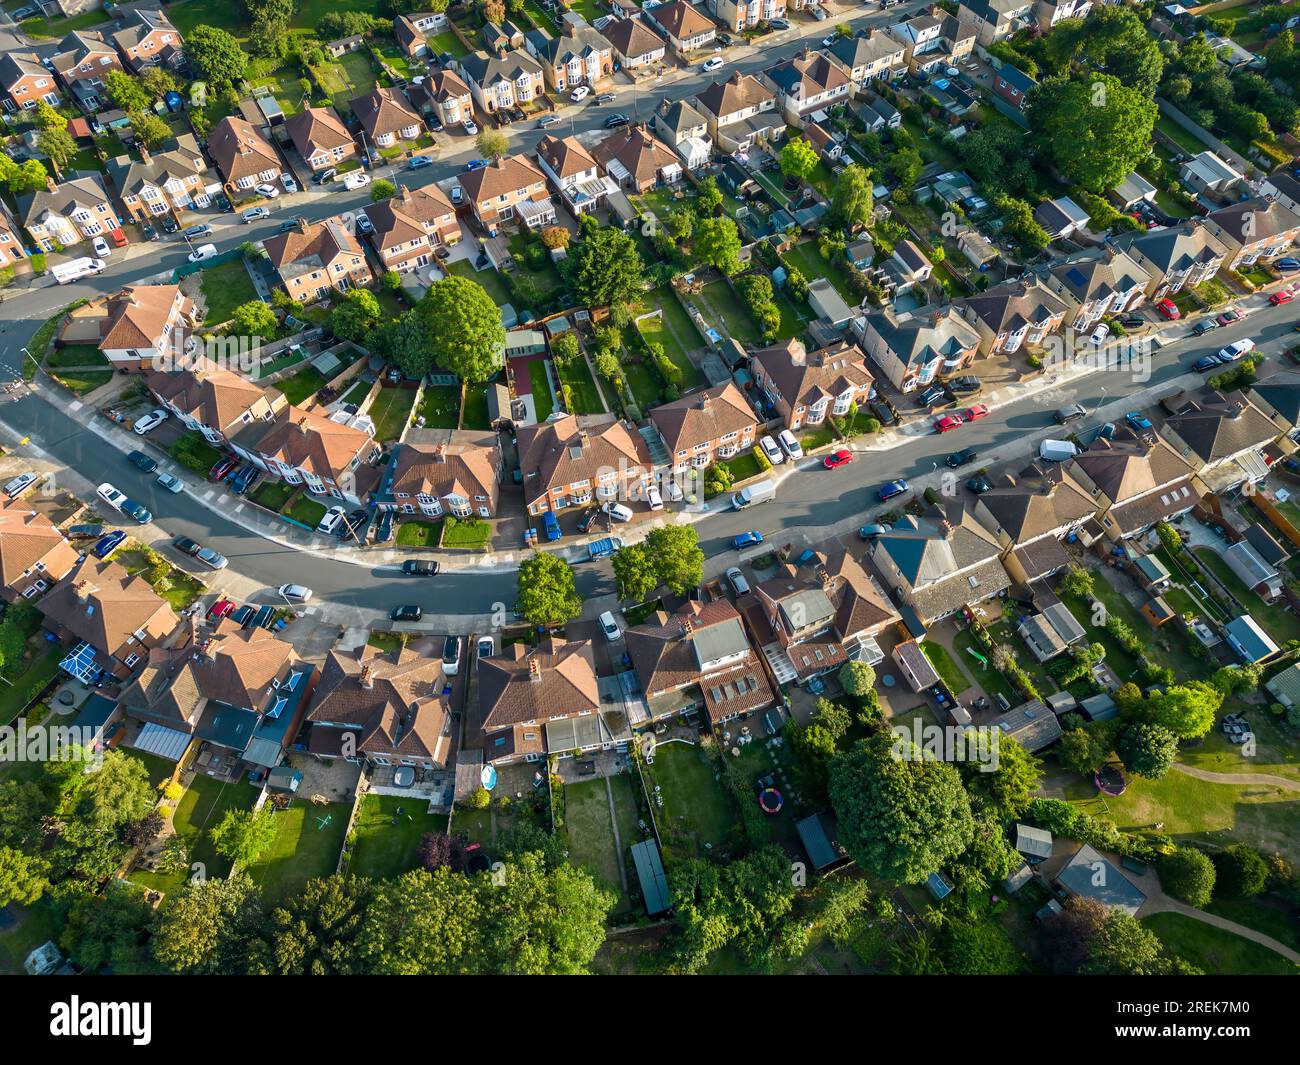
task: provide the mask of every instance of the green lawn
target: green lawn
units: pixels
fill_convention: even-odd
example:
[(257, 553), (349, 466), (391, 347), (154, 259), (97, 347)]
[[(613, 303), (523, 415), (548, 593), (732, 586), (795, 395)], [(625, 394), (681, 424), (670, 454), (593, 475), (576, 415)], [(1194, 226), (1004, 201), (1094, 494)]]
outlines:
[[(564, 785), (565, 827), (570, 863), (587, 868), (603, 886), (620, 896), (620, 908), (626, 906), (619, 874), (623, 864), (623, 856), (615, 846), (605, 779), (593, 779)], [(622, 776), (611, 779), (611, 785), (618, 783), (625, 802), (633, 803), (633, 797), (626, 792), (628, 777)]]
[(759, 475), (764, 472), (758, 462), (755, 448), (725, 460), (719, 460), (717, 464), (726, 468), (732, 473), (733, 483), (737, 483)]
[(1245, 899), (1215, 899), (1203, 910), (1261, 932), (1300, 952), (1300, 909), (1276, 894), (1271, 893)]
[(797, 268), (806, 280), (811, 281), (817, 278), (826, 278), (851, 307), (856, 306), (860, 299), (853, 291), (849, 284), (847, 269), (838, 260), (831, 262), (823, 258), (816, 243), (811, 241), (797, 245), (785, 254), (784, 261), (787, 267)]
[(227, 322), (236, 308), (244, 303), (257, 300), (257, 292), (241, 257), (201, 271), (201, 292), (206, 306), (204, 324), (211, 328)]
[(486, 520), (460, 520), (449, 516), (443, 519), (443, 529), (441, 539), (441, 546), (448, 549), (485, 550), (491, 536), (491, 526)]
[[(327, 379), (314, 366), (308, 365), (292, 376), (282, 380), (273, 386), (282, 393), (291, 404), (297, 405), (318, 392), (327, 384)], [(377, 400), (375, 406), (379, 405)]]
[(456, 428), (459, 404), (459, 386), (425, 386), (417, 414), (423, 417), (425, 428)]
[(490, 428), (486, 385), (469, 385), (466, 390), (463, 410), (461, 416), (461, 429), (486, 430)]
[(40, 690), (58, 674), (63, 652), (59, 645), (50, 645), (45, 651), (32, 660), (22, 672), (12, 676), (6, 676), (7, 683), (0, 685), (0, 726), (6, 726), (23, 711)]
[(701, 748), (682, 743), (673, 743), (656, 747), (653, 766), (648, 767), (647, 776), (662, 789), (664, 806), (654, 811), (669, 858), (701, 857), (720, 848), (729, 834), (735, 820), (728, 797), (715, 777), (715, 767)]
[(98, 371), (92, 371), (67, 372), (53, 375), (58, 382), (70, 391), (79, 396), (87, 395), (109, 383), (113, 376), (113, 370), (106, 370)]
[(573, 398), (574, 414), (596, 414), (603, 413), (605, 409), (594, 380), (585, 360), (581, 357), (577, 357), (562, 365), (556, 363), (556, 369), (563, 384), (568, 384)]
[(1210, 975), (1294, 975), (1298, 967), (1266, 947), (1181, 914), (1173, 913), (1158, 913), (1144, 919), (1143, 923), (1160, 938), (1171, 953), (1181, 957)]
[(394, 441), (399, 438), (409, 421), (417, 393), (415, 389), (400, 387), (382, 388), (367, 411), (375, 426), (375, 439), (382, 442)]
[(748, 346), (754, 346), (761, 342), (759, 331), (747, 308), (724, 280), (719, 279), (704, 286), (698, 297), (706, 318), (716, 324), (720, 331)]
[(63, 920), (59, 906), (48, 894), (34, 905), (24, 907), (15, 903), (11, 905), (10, 911), (15, 923), (0, 933), (0, 973), (7, 975), (25, 975), (24, 962), (30, 952), (50, 940), (57, 940), (62, 930)]
[(970, 686), (970, 681), (966, 673), (945, 647), (931, 640), (921, 642), (922, 651), (952, 693), (957, 697)]
[(969, 628), (960, 631), (953, 639), (953, 648), (962, 666), (991, 699), (1000, 694), (1013, 706), (1023, 701), (1019, 693), (1011, 684), (991, 663), (984, 667), (969, 652), (970, 648), (989, 657), (976, 642)]
[(554, 406), (549, 377), (546, 367), (548, 360), (540, 359), (534, 359), (528, 363), (529, 374), (536, 411), (536, 420), (540, 423), (545, 422), (554, 410)]
[(205, 25), (224, 30), (240, 39), (247, 34), (241, 6), (236, 4), (223, 4), (215, 5), (206, 0), (182, 0), (169, 6), (167, 14), (170, 20), (183, 35), (188, 37), (198, 25)]
[(274, 815), (278, 830), (268, 852), (246, 870), (260, 884), (268, 909), (300, 892), (309, 880), (333, 874), (338, 864), (350, 808), (346, 803), (316, 805), (296, 799), (287, 810), (276, 811)]
[(251, 501), (261, 506), (278, 513), (288, 500), (295, 487), (284, 482), (267, 480), (260, 485), (247, 496)]
[(309, 494), (304, 492), (286, 509), (282, 512), (285, 516), (313, 529), (314, 529), (326, 512), (327, 507)]
[(23, 32), (34, 39), (60, 38), (75, 31), (89, 29), (110, 20), (102, 7), (69, 17), (24, 19), (20, 24)]
[(96, 346), (88, 344), (72, 344), (50, 351), (44, 364), (50, 369), (97, 367), (111, 368), (111, 363)]
[(373, 381), (358, 379), (342, 397), (342, 402), (346, 404), (359, 405), (368, 395), (373, 385)]
[(430, 50), (436, 54), (449, 53), (458, 58), (467, 55), (469, 51), (454, 33), (449, 29), (427, 39)]
[(1291, 640), (1300, 639), (1300, 617), (1280, 606), (1269, 606), (1236, 575), (1218, 552), (1208, 547), (1198, 547), (1193, 549), (1198, 560), (1224, 584), (1232, 595), (1272, 638), (1280, 646)]
[(689, 388), (703, 381), (701, 374), (686, 353), (704, 347), (704, 342), (692, 320), (672, 292), (665, 286), (647, 293), (645, 301), (650, 310), (661, 310), (661, 316), (638, 319), (638, 327), (647, 340), (660, 343), (671, 360), (683, 372), (683, 388)]
[(399, 523), (395, 536), (395, 544), (400, 547), (437, 547), (441, 530), (441, 520), (434, 521), (406, 520)]
[(42, 360), (64, 319), (69, 312), (85, 304), (87, 300), (81, 299), (68, 304), (43, 322), (32, 336), (28, 344), (28, 350), (34, 358), (24, 360), (22, 370), (25, 381), (34, 379), (38, 365)]
[(385, 796), (370, 794), (363, 800), (354, 828), (356, 839), (348, 867), (350, 874), (378, 878), (391, 878), (417, 866), (417, 851), (421, 838), (427, 833), (446, 833), (447, 816), (427, 814), (427, 804), (408, 797)]
[(451, 274), (471, 279), (482, 286), (498, 307), (513, 303), (511, 295), (499, 273), (491, 268), (482, 271), (476, 270), (472, 262), (466, 258), (446, 264), (445, 268)]
[(351, 101), (369, 92), (376, 84), (377, 76), (369, 56), (361, 52), (346, 54), (329, 65), (335, 75), (336, 83), (340, 88), (332, 91), (332, 103), (342, 113), (350, 111)]
[(622, 364), (624, 375), (636, 403), (641, 409), (643, 415), (663, 400), (664, 386), (657, 372), (646, 362), (633, 362), (624, 360)]

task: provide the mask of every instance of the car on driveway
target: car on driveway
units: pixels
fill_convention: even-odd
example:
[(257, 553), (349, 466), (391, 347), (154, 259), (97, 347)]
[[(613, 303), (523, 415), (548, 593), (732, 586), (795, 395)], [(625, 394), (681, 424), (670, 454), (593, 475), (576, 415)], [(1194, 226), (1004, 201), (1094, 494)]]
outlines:
[(128, 460), (141, 471), (147, 474), (154, 472), (158, 467), (157, 461), (150, 456), (138, 450), (132, 450), (127, 455)]
[(365, 214), (359, 212), (356, 217), (355, 223), (357, 232), (362, 235), (370, 234), (373, 229), (373, 225)]
[(482, 635), (478, 637), (476, 647), (477, 655), (480, 659), (493, 657), (496, 652), (496, 647), (495, 638), (490, 635)]
[(1165, 298), (1157, 302), (1155, 306), (1159, 314), (1167, 320), (1176, 320), (1181, 318), (1181, 312), (1172, 300)]
[(732, 545), (734, 549), (739, 550), (758, 545), (764, 542), (763, 535), (758, 530), (751, 530), (751, 531), (739, 534), (733, 538)]
[(104, 534), (104, 525), (97, 523), (84, 523), (70, 526), (67, 530), (68, 539), (96, 539)]
[(435, 560), (415, 559), (407, 559), (402, 564), (402, 573), (407, 576), (428, 577), (437, 575), (440, 569), (439, 563)]
[(963, 420), (961, 416), (956, 414), (942, 416), (934, 421), (934, 428), (935, 432), (941, 434), (958, 429), (963, 425)]
[(462, 640), (460, 636), (450, 635), (445, 638), (442, 659), (442, 668), (444, 675), (452, 676), (458, 673), (459, 662), (462, 650)]
[(169, 416), (167, 411), (161, 408), (157, 408), (137, 420), (134, 425), (134, 430), (137, 435), (145, 435), (162, 424)]
[(290, 175), (286, 173), (281, 173), (281, 184), (285, 192), (291, 194), (298, 192), (298, 187), (295, 179)]
[(602, 505), (601, 510), (610, 517), (610, 519), (616, 522), (627, 522), (633, 520), (633, 512), (627, 506), (611, 501)]
[(265, 207), (255, 207), (244, 211), (241, 215), (242, 221), (246, 224), (269, 217), (271, 213), (269, 209)]
[(982, 386), (979, 377), (972, 375), (962, 375), (947, 382), (949, 388), (956, 394), (970, 394), (979, 392)]
[(955, 469), (968, 464), (977, 458), (977, 453), (974, 449), (966, 448), (947, 456), (944, 463), (951, 468)]
[(1127, 329), (1137, 329), (1145, 327), (1148, 323), (1144, 317), (1134, 314), (1119, 317), (1120, 324)]
[(987, 417), (990, 411), (987, 405), (981, 404), (976, 404), (967, 409), (964, 415), (964, 420), (968, 422), (981, 419)]
[(209, 473), (210, 480), (217, 482), (223, 481), (225, 477), (235, 470), (239, 463), (235, 458), (228, 457), (220, 460), (212, 467)]
[(249, 464), (240, 470), (235, 476), (230, 479), (229, 488), (235, 495), (241, 495), (246, 492), (258, 476), (259, 472), (256, 466)]
[(580, 85), (570, 93), (570, 100), (575, 103), (581, 102), (591, 94), (591, 90), (589, 86), (584, 85)]
[(184, 484), (182, 480), (174, 474), (166, 473), (161, 473), (156, 479), (156, 483), (168, 491), (174, 494), (180, 494), (184, 488)]
[(346, 513), (345, 509), (341, 506), (336, 505), (328, 509), (319, 521), (316, 528), (316, 532), (328, 535), (336, 531), (339, 524), (343, 519)]
[(371, 178), (369, 174), (361, 171), (350, 171), (344, 178), (344, 186), (346, 190), (351, 191), (362, 188), (371, 184)]
[(280, 195), (280, 189), (275, 186), (268, 183), (264, 183), (255, 186), (254, 191), (258, 194), (269, 199), (274, 199)]
[(1300, 259), (1292, 257), (1284, 257), (1275, 261), (1272, 265), (1277, 269), (1284, 272), (1290, 272), (1300, 270)]
[(477, 136), (479, 131), (475, 122), (471, 118), (467, 118), (462, 122), (462, 127), (465, 133), (470, 136)]
[(789, 429), (783, 429), (778, 435), (777, 440), (783, 450), (792, 461), (797, 461), (803, 457), (803, 450), (797, 439)]
[(1152, 430), (1152, 424), (1148, 418), (1140, 412), (1136, 411), (1132, 411), (1125, 414), (1125, 420), (1130, 427), (1138, 432), (1146, 432)]
[(200, 544), (189, 537), (179, 536), (174, 539), (172, 546), (177, 550), (183, 554), (190, 557), (196, 557), (202, 548)]
[(37, 482), (39, 475), (35, 472), (30, 471), (21, 474), (8, 481), (4, 487), (4, 492), (9, 499), (15, 499)]
[(848, 464), (853, 461), (853, 453), (846, 449), (839, 449), (824, 457), (823, 462), (824, 468), (829, 469), (835, 469)]
[(1226, 326), (1243, 320), (1245, 316), (1242, 312), (1236, 309), (1229, 309), (1218, 315), (1215, 319), (1216, 323), (1221, 326)]
[(1294, 294), (1287, 290), (1282, 290), (1269, 295), (1269, 303), (1275, 306), (1291, 302), (1294, 298)]
[(992, 488), (992, 484), (984, 474), (977, 474), (966, 481), (966, 487), (975, 494), (981, 494), (988, 491)]
[(598, 508), (592, 507), (583, 512), (579, 519), (577, 526), (577, 530), (579, 534), (586, 534), (596, 521), (601, 512)]
[(759, 443), (760, 448), (767, 459), (774, 465), (784, 463), (785, 459), (785, 455), (778, 446), (773, 438), (769, 435), (765, 435), (760, 438)]
[(622, 631), (619, 627), (615, 618), (611, 611), (605, 611), (600, 614), (598, 618), (598, 623), (605, 638), (610, 642), (614, 642), (622, 637)]
[(207, 619), (211, 622), (217, 621), (231, 614), (236, 609), (236, 604), (231, 600), (222, 598), (212, 605), (207, 612)]
[(869, 540), (892, 531), (892, 525), (888, 523), (870, 523), (859, 528), (858, 533), (859, 537), (864, 540)]
[(777, 18), (769, 20), (769, 25), (773, 30), (782, 31), (790, 29), (791, 25), (789, 21), (783, 18)]
[(751, 590), (747, 580), (739, 567), (729, 567), (725, 572), (725, 577), (738, 597), (748, 594)]
[(121, 530), (113, 530), (99, 539), (91, 548), (91, 554), (101, 560), (107, 559), (127, 538), (126, 533)]
[(327, 183), (337, 176), (337, 168), (330, 167), (315, 174), (312, 179), (314, 184), (323, 184)]
[(908, 482), (904, 479), (899, 479), (888, 482), (880, 487), (877, 491), (877, 498), (882, 502), (884, 502), (908, 492), (909, 488)]
[(295, 602), (308, 602), (312, 596), (312, 590), (304, 585), (290, 583), (282, 585), (277, 588), (277, 593), (284, 599)]
[(1217, 354), (1208, 354), (1196, 360), (1193, 365), (1193, 369), (1198, 372), (1207, 372), (1221, 365), (1222, 364)]
[(406, 604), (393, 607), (389, 614), (389, 620), (396, 622), (416, 622), (421, 620), (423, 616), (423, 611), (421, 606), (413, 604)]
[[(472, 159), (466, 162), (464, 166), (464, 171), (472, 171), (484, 168), (487, 166), (486, 160), (480, 158), (478, 159)], [(453, 203), (455, 199), (453, 195)]]
[(1090, 343), (1094, 346), (1102, 346), (1110, 336), (1110, 328), (1108, 323), (1103, 322), (1096, 326), (1090, 335)]
[(111, 250), (106, 240), (101, 236), (95, 236), (92, 241), (92, 247), (96, 257), (103, 258), (108, 258), (111, 254)]
[(381, 516), (377, 524), (372, 542), (376, 544), (387, 543), (393, 539), (393, 528), (396, 511), (392, 509), (386, 509)]

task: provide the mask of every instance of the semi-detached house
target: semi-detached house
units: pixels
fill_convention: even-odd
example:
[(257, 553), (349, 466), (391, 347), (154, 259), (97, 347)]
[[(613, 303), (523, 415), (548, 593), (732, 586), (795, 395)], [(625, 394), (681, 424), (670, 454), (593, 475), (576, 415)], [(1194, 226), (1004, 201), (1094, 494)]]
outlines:
[(357, 154), (356, 142), (338, 115), (332, 107), (310, 107), (285, 119), (285, 127), (294, 146), (313, 172), (334, 168)]
[(393, 147), (399, 141), (415, 141), (425, 130), (422, 120), (402, 94), (396, 89), (376, 87), (366, 94), (351, 101), (351, 109), (368, 141), (368, 147), (381, 149)]
[(184, 369), (155, 371), (145, 382), (155, 399), (188, 429), (200, 433), (212, 446), (223, 447), (244, 426), (256, 421), (272, 421), (279, 410), (288, 404), (286, 398), (277, 389), (260, 387), (242, 375), (219, 367), (205, 359), (199, 359), (194, 366)]
[(1143, 303), (1152, 285), (1152, 277), (1128, 254), (1108, 246), (1098, 251), (1089, 251), (1051, 266), (1041, 274), (1042, 282), (1066, 303), (1065, 324), (1079, 334), (1091, 333), (1103, 316), (1130, 313)]
[(1227, 248), (1227, 266), (1234, 269), (1248, 268), (1260, 260), (1280, 255), (1293, 246), (1300, 237), (1300, 215), (1268, 195), (1242, 201), (1209, 213), (1205, 218), (1206, 226)]
[(665, 37), (679, 55), (699, 49), (711, 44), (717, 36), (717, 25), (686, 0), (672, 0), (645, 11), (645, 16)]
[(786, 0), (708, 0), (708, 8), (713, 17), (729, 30), (738, 33), (756, 27), (761, 23), (786, 18)]
[(0, 508), (0, 598), (12, 603), (22, 599), (34, 599), (42, 595), (68, 574), (78, 562), (80, 555), (45, 514), (28, 508), (19, 499)]
[(175, 69), (182, 66), (184, 38), (164, 13), (156, 9), (134, 8), (127, 12), (124, 28), (113, 35), (114, 42), (126, 67), (136, 75), (151, 66), (162, 65)]
[(870, 29), (861, 36), (838, 37), (828, 50), (830, 56), (834, 58), (847, 73), (855, 91), (860, 91), (872, 81), (887, 77), (905, 65), (906, 48), (902, 42), (882, 30)]
[(550, 180), (552, 188), (559, 193), (569, 211), (576, 217), (594, 210), (603, 204), (611, 193), (617, 191), (618, 186), (613, 179), (600, 174), (600, 164), (575, 136), (561, 138), (548, 135), (542, 138), (537, 147), (537, 163)]
[(828, 417), (845, 417), (854, 403), (860, 407), (875, 396), (874, 378), (867, 368), (864, 353), (855, 345), (844, 341), (809, 353), (797, 338), (757, 351), (750, 358), (756, 387), (765, 395), (785, 421), (786, 427), (794, 430), (823, 424)]
[(559, 36), (550, 36), (535, 30), (525, 36), (525, 49), (543, 66), (546, 81), (556, 92), (567, 92), (581, 85), (596, 85), (613, 75), (614, 61), (612, 45), (599, 31), (590, 26), (565, 22)]
[(124, 71), (116, 49), (101, 33), (87, 30), (69, 33), (60, 43), (59, 49), (52, 58), (54, 69), (64, 85), (82, 107), (89, 111), (97, 111), (107, 99), (104, 89), (104, 79), (109, 71)]
[(849, 75), (836, 60), (825, 54), (805, 49), (801, 54), (776, 64), (767, 71), (767, 77), (776, 86), (778, 102), (787, 120), (793, 125), (802, 125), (809, 113), (830, 107), (848, 97), (851, 86)]
[(364, 251), (346, 223), (336, 217), (312, 224), (300, 217), (294, 228), (266, 239), (264, 245), (268, 260), (291, 300), (308, 303), (324, 297), (334, 290), (343, 291), (369, 284), (373, 279)]
[(495, 436), (488, 435), (479, 441), (430, 444), (403, 444), (397, 451), (393, 463), (394, 472), (385, 494), (375, 499), (381, 509), (394, 509), (404, 514), (437, 517), (448, 514), (459, 519), (493, 518), (497, 511), (502, 460), (501, 451)]
[(911, 392), (934, 382), (937, 378), (958, 373), (970, 366), (979, 351), (980, 334), (970, 323), (966, 322), (954, 304), (941, 307), (929, 306), (901, 313), (889, 308), (854, 318), (852, 327), (863, 348), (894, 386), (904, 392)]
[(103, 236), (117, 228), (117, 218), (102, 178), (96, 174), (78, 177), (50, 187), (18, 201), (19, 214), (24, 227), (35, 244), (44, 252), (53, 251), (56, 245), (70, 246), (97, 236)]
[(146, 222), (168, 214), (176, 215), (183, 211), (207, 209), (212, 201), (207, 188), (217, 182), (191, 133), (177, 137), (177, 147), (154, 155), (144, 148), (138, 147), (139, 161), (125, 155), (114, 158), (109, 164), (108, 172), (128, 215), (137, 222)]
[(1041, 346), (1045, 338), (1061, 329), (1067, 312), (1067, 304), (1045, 285), (1031, 275), (991, 287), (983, 292), (963, 299), (959, 305), (966, 320), (972, 324), (980, 334), (980, 354), (986, 355), (1016, 352), (1024, 345)]
[(571, 415), (544, 423), (522, 427), (516, 433), (525, 507), (531, 516), (578, 506), (643, 497), (653, 465), (645, 442), (636, 429), (624, 421), (581, 420)]
[(452, 203), (438, 186), (432, 184), (415, 190), (402, 186), (394, 196), (371, 205), (366, 211), (372, 227), (369, 237), (385, 269), (404, 273), (430, 263), (439, 248), (454, 246), (461, 240), (461, 232)]
[(62, 103), (63, 95), (53, 75), (41, 63), (34, 52), (7, 52), (0, 55), (0, 89), (3, 93), (3, 106), (10, 114), (36, 108), (41, 101), (56, 107)]
[(193, 327), (198, 318), (193, 302), (185, 296), (178, 285), (129, 285), (107, 301), (107, 312), (101, 323), (99, 349), (114, 368), (126, 371), (151, 369), (165, 365), (185, 350), (186, 330)]
[(479, 169), (462, 173), (459, 177), (459, 183), (479, 222), (492, 235), (496, 235), (502, 223), (516, 218), (532, 229), (556, 221), (556, 209), (547, 191), (546, 178), (542, 171), (524, 156), (508, 156)]
[(633, 69), (663, 61), (666, 54), (666, 41), (638, 15), (630, 17), (622, 17), (604, 27), (603, 34), (610, 44), (615, 58), (623, 69)]
[(724, 80), (713, 83), (697, 96), (696, 105), (709, 122), (709, 133), (722, 150), (729, 152), (746, 151), (756, 143), (777, 142), (785, 135), (786, 125), (784, 118), (777, 110), (775, 93), (754, 76), (735, 71)]
[(358, 506), (379, 479), (373, 467), (366, 464), (381, 450), (370, 433), (354, 426), (288, 405), (277, 410), (270, 421), (254, 421), (242, 427), (229, 441), (229, 446), (242, 458), (255, 464), (259, 469), (292, 485), (303, 484), (312, 494), (328, 496)]
[(475, 102), (481, 110), (489, 114), (502, 110), (508, 110), (533, 101), (544, 92), (544, 75), (542, 66), (525, 52), (517, 49), (500, 54), (479, 51), (456, 60), (456, 69), (470, 90)]
[(694, 469), (704, 469), (718, 459), (728, 459), (752, 447), (756, 440), (757, 418), (740, 389), (731, 381), (651, 409), (651, 420), (663, 443), (673, 470), (679, 473)]

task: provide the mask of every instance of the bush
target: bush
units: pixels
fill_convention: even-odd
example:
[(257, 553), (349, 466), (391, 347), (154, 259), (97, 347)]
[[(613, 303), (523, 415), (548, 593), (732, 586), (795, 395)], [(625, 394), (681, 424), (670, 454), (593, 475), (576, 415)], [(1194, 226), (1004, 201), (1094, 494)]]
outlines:
[(1262, 892), (1267, 885), (1270, 873), (1269, 865), (1259, 853), (1244, 843), (1238, 843), (1215, 855), (1214, 862), (1218, 880), (1219, 893), (1222, 897), (1241, 898), (1252, 897)]
[(47, 269), (47, 261), (45, 253), (35, 253), (30, 256), (30, 264), (35, 274), (42, 275), (46, 273)]
[(1211, 901), (1216, 880), (1215, 864), (1203, 852), (1191, 847), (1179, 846), (1169, 855), (1162, 856), (1157, 867), (1161, 884), (1166, 893), (1195, 907), (1203, 907)]

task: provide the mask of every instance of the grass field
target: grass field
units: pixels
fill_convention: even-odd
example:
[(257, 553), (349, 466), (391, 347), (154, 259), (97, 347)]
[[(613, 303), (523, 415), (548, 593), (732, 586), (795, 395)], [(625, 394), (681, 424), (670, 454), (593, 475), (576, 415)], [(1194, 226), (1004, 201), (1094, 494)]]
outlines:
[(266, 854), (248, 868), (249, 875), (261, 885), (268, 909), (300, 891), (308, 880), (332, 874), (337, 867), (350, 808), (347, 804), (339, 803), (318, 806), (296, 799), (287, 810), (274, 812), (278, 830)]
[(1158, 913), (1144, 919), (1143, 923), (1162, 940), (1170, 952), (1185, 959), (1205, 972), (1220, 975), (1295, 975), (1296, 967), (1286, 959), (1266, 947), (1180, 914), (1172, 913)]
[(447, 827), (447, 817), (427, 813), (425, 804), (406, 797), (385, 796), (370, 794), (363, 800), (354, 828), (356, 839), (348, 869), (354, 875), (382, 878), (394, 877), (417, 866), (417, 851), (421, 838), (427, 833), (444, 833)]
[(456, 428), (459, 404), (459, 386), (425, 386), (417, 414), (424, 418), (425, 428)]
[(486, 385), (470, 385), (466, 390), (461, 418), (461, 428), (466, 429), (485, 430), (490, 429)]
[(308, 365), (292, 376), (282, 380), (273, 386), (282, 393), (291, 404), (299, 404), (316, 393), (327, 384), (327, 379), (315, 367)]
[(201, 291), (205, 305), (204, 325), (215, 327), (229, 320), (236, 308), (244, 303), (257, 300), (257, 292), (241, 257), (205, 270), (201, 272)]
[(662, 311), (658, 318), (643, 318), (638, 321), (638, 326), (645, 338), (662, 344), (666, 353), (683, 374), (683, 387), (687, 388), (702, 382), (702, 377), (686, 353), (704, 347), (704, 341), (692, 320), (670, 290), (664, 286), (647, 293), (645, 301), (648, 309)]
[(101, 368), (111, 369), (111, 363), (96, 346), (88, 344), (72, 344), (50, 351), (45, 362), (47, 369), (86, 368)]
[(382, 442), (398, 440), (410, 419), (417, 393), (415, 389), (394, 387), (381, 389), (369, 408), (368, 413), (375, 425), (375, 439)]
[(720, 847), (730, 832), (733, 822), (733, 811), (720, 783), (714, 779), (715, 769), (703, 749), (683, 743), (673, 743), (657, 747), (653, 766), (649, 768), (648, 776), (663, 789), (664, 806), (656, 815), (665, 846), (670, 855), (680, 858), (702, 856)]
[(369, 56), (363, 52), (345, 54), (330, 65), (335, 75), (337, 88), (330, 86), (333, 106), (342, 113), (350, 111), (351, 101), (369, 92), (376, 84), (377, 76)]

